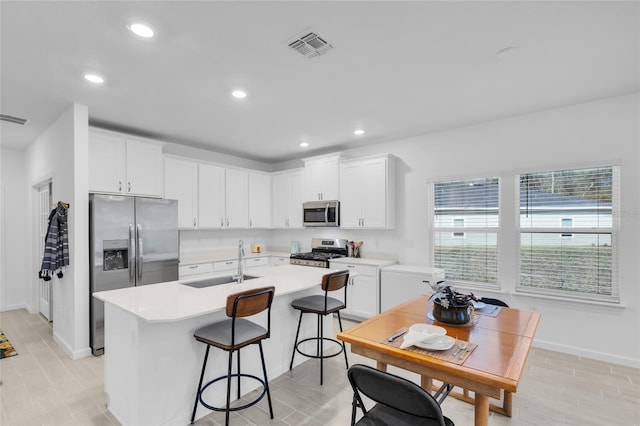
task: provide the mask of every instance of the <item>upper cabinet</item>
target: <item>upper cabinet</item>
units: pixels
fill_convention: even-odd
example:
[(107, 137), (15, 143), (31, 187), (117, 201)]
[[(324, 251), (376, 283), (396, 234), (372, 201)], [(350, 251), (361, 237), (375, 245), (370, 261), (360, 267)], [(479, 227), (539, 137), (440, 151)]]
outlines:
[(173, 199), (178, 200), (178, 227), (182, 229), (194, 229), (199, 227), (198, 202), (198, 164), (192, 161), (167, 157), (164, 160), (164, 197), (168, 199)]
[(339, 171), (340, 158), (337, 154), (331, 156), (317, 157), (304, 160), (305, 164), (304, 172), (305, 176), (305, 184), (304, 201), (331, 200), (340, 200)]
[(388, 155), (375, 156), (351, 160), (343, 160), (340, 165), (341, 223), (341, 228), (358, 228), (387, 229), (395, 227), (395, 161), (393, 157)]
[(272, 228), (302, 228), (302, 210), (304, 187), (304, 173), (303, 169), (290, 170), (291, 171), (273, 173), (272, 178), (272, 210), (273, 214), (272, 219)]
[(249, 172), (249, 228), (270, 228), (272, 214), (271, 210), (272, 202), (272, 189), (271, 185), (272, 181), (270, 173)]
[(89, 191), (94, 192), (101, 192), (128, 195), (140, 195), (158, 197), (162, 197), (162, 143), (144, 140), (110, 132), (91, 129), (89, 133)]
[(187, 159), (165, 157), (165, 170), (164, 193), (165, 198), (179, 200), (179, 228), (186, 229), (211, 229), (249, 228), (249, 172), (244, 170), (228, 169), (213, 164), (201, 163)]

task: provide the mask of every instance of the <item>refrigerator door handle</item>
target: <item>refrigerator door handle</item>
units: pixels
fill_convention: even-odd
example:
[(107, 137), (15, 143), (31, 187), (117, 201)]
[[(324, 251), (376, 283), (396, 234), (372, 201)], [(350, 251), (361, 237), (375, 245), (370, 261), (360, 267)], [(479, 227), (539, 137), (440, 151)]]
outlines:
[(142, 228), (140, 224), (137, 224), (137, 239), (138, 243), (137, 247), (136, 266), (138, 278), (138, 282), (142, 280), (142, 269), (143, 247), (142, 232)]
[(129, 226), (129, 258), (128, 262), (130, 284), (134, 284), (135, 276), (134, 277), (135, 248), (135, 243), (134, 228), (131, 223)]

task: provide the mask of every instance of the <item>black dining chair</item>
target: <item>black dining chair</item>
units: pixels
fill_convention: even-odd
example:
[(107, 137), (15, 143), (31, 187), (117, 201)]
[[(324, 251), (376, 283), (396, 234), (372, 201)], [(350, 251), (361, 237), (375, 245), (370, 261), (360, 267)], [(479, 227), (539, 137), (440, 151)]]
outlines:
[[(357, 364), (348, 369), (348, 378), (353, 390), (351, 425), (364, 426), (455, 426), (451, 420), (443, 415), (440, 405), (431, 394), (416, 384), (401, 377), (365, 365)], [(367, 410), (362, 400), (362, 394), (376, 403), (371, 409)], [(362, 412), (363, 416), (356, 424), (356, 416), (358, 407)]]
[[(320, 359), (320, 384), (323, 385), (323, 360), (344, 353), (346, 368), (349, 368), (347, 356), (344, 342), (341, 342), (324, 336), (323, 323), (323, 317), (330, 314), (336, 313), (338, 319), (340, 331), (343, 331), (340, 314), (340, 310), (346, 309), (347, 285), (349, 277), (349, 270), (344, 270), (326, 274), (322, 277), (321, 288), (324, 293), (323, 295), (313, 295), (297, 299), (291, 302), (291, 306), (295, 309), (300, 311), (299, 319), (290, 365), (290, 371), (293, 367), (294, 357), (297, 352), (304, 356), (317, 359)], [(302, 317), (306, 313), (317, 314), (317, 336), (308, 338), (298, 341)], [(305, 353), (300, 350), (300, 345), (308, 341), (316, 341), (316, 355)], [(340, 346), (339, 351), (329, 355), (324, 355), (324, 341), (334, 342)], [(344, 301), (335, 298), (329, 297), (329, 292), (340, 290), (344, 288)]]
[[(268, 381), (262, 345), (262, 340), (269, 338), (270, 334), (270, 314), (275, 288), (271, 286), (254, 289), (232, 294), (227, 297), (226, 310), (227, 319), (203, 327), (195, 331), (194, 336), (196, 340), (207, 345), (205, 355), (191, 419), (191, 424), (193, 424), (199, 402), (210, 410), (225, 412), (225, 425), (228, 425), (230, 412), (245, 409), (257, 403), (266, 395), (268, 400), (270, 419), (274, 418)], [(233, 377), (237, 377), (237, 399), (241, 397), (240, 382), (241, 377), (250, 378), (262, 384), (263, 390), (261, 394), (251, 402), (238, 407), (230, 408), (231, 381)], [(210, 347), (213, 346), (228, 352), (228, 369), (226, 375), (213, 379), (203, 386), (203, 382)], [(240, 373), (240, 349), (253, 344), (258, 344), (263, 372), (263, 378), (248, 374)], [(207, 388), (217, 382), (227, 379), (226, 407), (214, 407), (203, 400), (202, 395)], [(267, 310), (267, 328), (243, 318), (257, 314)], [(232, 373), (233, 357), (233, 352), (237, 352), (237, 373)]]

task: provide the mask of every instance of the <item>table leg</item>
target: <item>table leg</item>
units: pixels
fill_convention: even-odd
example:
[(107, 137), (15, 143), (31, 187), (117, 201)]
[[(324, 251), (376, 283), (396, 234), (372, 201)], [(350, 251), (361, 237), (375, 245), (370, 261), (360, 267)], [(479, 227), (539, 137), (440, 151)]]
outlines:
[(433, 383), (433, 379), (429, 377), (422, 375), (421, 376), (421, 387), (429, 393), (432, 394)]
[(488, 426), (489, 408), (489, 396), (483, 395), (476, 393), (475, 396), (475, 426)]
[(377, 361), (376, 367), (378, 370), (386, 372), (387, 370), (387, 364), (380, 361)]
[(503, 405), (504, 411), (504, 415), (508, 417), (512, 417), (512, 398), (513, 394), (512, 393), (508, 391), (504, 391), (504, 394), (503, 399), (504, 397)]

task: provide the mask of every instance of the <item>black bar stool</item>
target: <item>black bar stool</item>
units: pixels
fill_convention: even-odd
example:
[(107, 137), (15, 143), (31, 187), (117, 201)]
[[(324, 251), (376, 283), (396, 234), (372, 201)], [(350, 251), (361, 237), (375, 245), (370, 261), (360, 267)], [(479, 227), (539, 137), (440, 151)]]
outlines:
[[(192, 425), (195, 418), (198, 401), (204, 406), (215, 411), (226, 411), (225, 424), (229, 425), (229, 412), (245, 409), (255, 404), (263, 398), (266, 392), (268, 400), (271, 419), (274, 418), (263, 351), (261, 341), (270, 337), (270, 312), (275, 290), (273, 286), (249, 290), (227, 296), (226, 315), (231, 318), (199, 328), (194, 334), (195, 339), (207, 345), (201, 374), (191, 419)], [(263, 385), (263, 391), (255, 400), (242, 406), (230, 408), (231, 378), (237, 376), (238, 384), (237, 397), (240, 398), (240, 377), (246, 377), (256, 380)], [(229, 352), (227, 375), (216, 378), (202, 386), (209, 352), (211, 345)], [(257, 343), (259, 347), (264, 379), (248, 374), (242, 374), (240, 370), (240, 349), (246, 346)], [(209, 405), (202, 398), (202, 393), (211, 385), (226, 378), (227, 381), (226, 407), (222, 408)], [(243, 318), (260, 313), (268, 309), (266, 328)], [(237, 350), (237, 373), (232, 374), (232, 368), (233, 354)]]
[[(297, 352), (304, 356), (312, 358), (320, 359), (320, 384), (323, 385), (323, 359), (333, 357), (338, 355), (343, 352), (347, 368), (349, 368), (347, 356), (344, 342), (339, 341), (331, 338), (324, 337), (323, 332), (323, 325), (322, 318), (328, 314), (337, 313), (339, 323), (340, 331), (343, 331), (340, 314), (340, 310), (346, 308), (347, 288), (347, 284), (349, 277), (349, 271), (345, 270), (323, 275), (321, 287), (325, 295), (313, 295), (295, 300), (291, 303), (292, 307), (300, 311), (300, 315), (292, 355), (290, 366), (292, 370), (295, 354)], [(317, 314), (317, 336), (298, 341), (303, 313), (310, 313)], [(340, 350), (334, 354), (324, 355), (323, 350), (323, 343), (325, 340), (334, 342), (341, 346)], [(310, 340), (316, 340), (316, 354), (312, 355), (303, 352), (299, 349), (299, 345)], [(344, 288), (344, 302), (328, 296), (329, 291), (336, 291)]]

